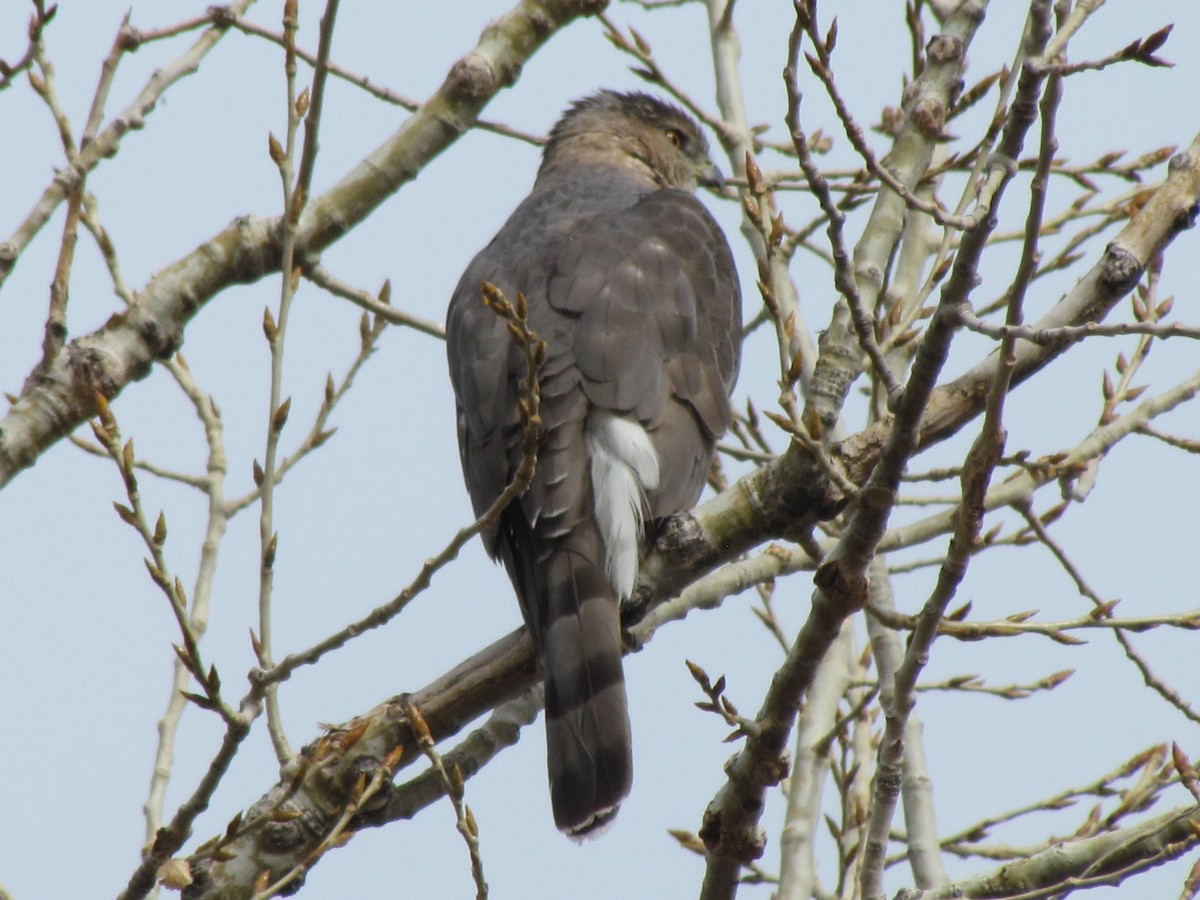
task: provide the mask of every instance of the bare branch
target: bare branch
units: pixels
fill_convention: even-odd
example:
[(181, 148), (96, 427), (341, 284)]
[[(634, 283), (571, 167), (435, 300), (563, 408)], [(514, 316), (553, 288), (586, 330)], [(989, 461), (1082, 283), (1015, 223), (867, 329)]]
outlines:
[[(296, 95), (297, 66), (294, 50), (295, 33), (298, 27), (298, 0), (285, 0), (282, 14), (285, 39), (284, 69), (286, 90), (286, 141), (282, 147), (272, 133), (269, 137), (269, 153), (277, 168), (282, 188), (280, 300), (278, 311), (273, 317), (269, 308), (264, 309), (263, 328), (270, 352), (269, 394), (263, 466), (255, 468), (256, 480), (260, 485), (259, 508), (260, 557), (258, 595), (258, 629), (252, 642), (259, 667), (265, 669), (273, 666), (273, 605), (274, 567), (280, 537), (274, 527), (274, 493), (277, 482), (276, 470), (279, 440), (289, 414), (291, 398), (282, 398), (284, 348), (291, 306), (298, 280), (295, 268), (297, 225), (307, 199), (307, 191), (296, 177), (294, 167), (297, 132), (307, 101)], [(276, 684), (267, 684), (264, 693), (268, 730), (278, 762), (283, 766), (291, 759), (292, 751), (283, 726)], [(315, 157), (317, 124), (315, 120), (305, 143)], [(319, 68), (316, 76), (323, 81)]]
[[(367, 76), (356, 74), (328, 59), (323, 65), (328, 73), (360, 88), (377, 99), (410, 112), (416, 112), (421, 106), (420, 102), (400, 94), (388, 88), (373, 83)], [(538, 147), (545, 143), (544, 137), (522, 131), (502, 123), (477, 118), (472, 127), (515, 139)], [(274, 32), (244, 18), (227, 21), (228, 26), (247, 35), (262, 38), (283, 48), (284, 38), (281, 33)], [(295, 50), (297, 57), (316, 69), (318, 57), (297, 45)], [(220, 7), (209, 12), (209, 17), (216, 22), (226, 22), (225, 13)]]
[[(195, 72), (204, 58), (225, 32), (226, 28), (214, 26), (206, 30), (188, 51), (167, 65), (157, 69), (134, 101), (87, 145), (82, 147), (70, 166), (60, 171), (26, 218), (12, 235), (0, 245), (0, 285), (2, 285), (21, 254), (61, 203), (80, 186), (87, 174), (103, 160), (114, 155), (127, 131), (140, 129), (165, 92), (180, 79)], [(240, 17), (255, 0), (238, 0), (226, 10), (230, 16)]]
[(441, 340), (445, 340), (445, 330), (441, 324), (409, 314), (390, 305), (383, 297), (384, 292), (390, 297), (390, 283), (386, 284), (379, 297), (356, 288), (337, 278), (320, 264), (305, 264), (304, 274), (309, 280), (333, 294), (354, 303), (368, 312), (394, 325), (406, 326)]
[(1032, 857), (1011, 862), (999, 869), (930, 890), (900, 890), (895, 900), (949, 900), (953, 898), (1006, 898), (1010, 900), (1033, 900), (1084, 887), (1118, 884), (1129, 876), (1177, 857), (1194, 846), (1200, 838), (1200, 814), (1192, 807), (1183, 806), (1146, 822), (1085, 839), (1060, 843)]
[(15, 62), (9, 62), (0, 58), (0, 92), (8, 88), (21, 73), (30, 69), (35, 60), (38, 49), (41, 45), (43, 32), (57, 11), (57, 4), (53, 4), (47, 9), (44, 0), (32, 0), (33, 10), (27, 30), (28, 41), (25, 51)]
[[(853, 290), (841, 279), (838, 287), (845, 301), (837, 304), (828, 328), (823, 334), (814, 379), (812, 405), (818, 418), (827, 426), (839, 414), (851, 386), (861, 371), (859, 347), (869, 354), (874, 337), (873, 318), (878, 308), (889, 258), (900, 237), (906, 208), (904, 198), (892, 191), (880, 191), (853, 255)], [(928, 170), (946, 115), (959, 86), (966, 59), (965, 55), (987, 3), (965, 2), (947, 22), (944, 33), (933, 41), (934, 53), (918, 79), (906, 94), (904, 121), (894, 138), (888, 164), (897, 178), (911, 192)], [(889, 402), (894, 408), (899, 388), (882, 357), (871, 356), (877, 376), (884, 371), (883, 384), (888, 387)]]
[(523, 423), (522, 458), (511, 480), (488, 509), (472, 524), (459, 530), (452, 540), (436, 555), (426, 560), (416, 578), (393, 599), (303, 651), (290, 654), (271, 667), (254, 674), (254, 680), (262, 684), (275, 684), (286, 679), (300, 666), (314, 664), (326, 654), (365, 632), (385, 624), (401, 612), (413, 598), (426, 589), (436, 573), (454, 559), (465, 544), (482, 530), (493, 525), (507, 506), (527, 490), (535, 472), (538, 447), (542, 437), (542, 423), (540, 417), (540, 388), (538, 374), (544, 358), (545, 346), (530, 329), (523, 310), (523, 303), (509, 304), (497, 288), (485, 284), (484, 292), (490, 307), (514, 327), (512, 333), (526, 359), (527, 372), (519, 397)]
[(463, 803), (464, 773), (456, 767), (447, 768), (441, 756), (437, 751), (431, 734), (417, 707), (410, 702), (407, 714), (410, 722), (417, 735), (418, 746), (430, 761), (432, 769), (442, 782), (455, 812), (457, 828), (467, 845), (473, 879), (477, 888), (476, 900), (486, 900), (488, 891), (479, 850), (478, 827), (469, 806)]
[[(244, 216), (182, 259), (162, 269), (138, 296), (137, 304), (93, 333), (70, 343), (45, 381), (27, 390), (19, 403), (0, 422), (0, 487), (35, 461), (42, 452), (93, 413), (96, 390), (111, 400), (131, 381), (144, 376), (154, 361), (171, 355), (185, 326), (215, 294), (236, 283), (254, 281), (281, 268), (277, 221)], [(324, 194), (310, 199), (297, 225), (296, 244), (307, 253), (320, 252), (415, 176), (424, 165), (469, 128), (482, 108), (519, 71), (521, 64), (560, 28), (595, 9), (595, 0), (554, 0), (539, 6), (536, 15), (522, 4), (489, 25), (476, 49), (457, 61), (436, 93), (412, 115), (397, 133)], [(31, 216), (8, 244), (0, 244), (0, 280), (32, 237), (81, 176), (114, 148), (129, 126), (128, 117), (140, 117), (165, 88), (189, 71), (225, 29), (208, 29), (191, 52), (159, 72), (134, 104), (81, 151), (79, 163), (60, 175)], [(238, 15), (246, 0), (232, 10)]]
[(1174, 322), (1125, 322), (1106, 324), (1090, 322), (1079, 325), (1044, 329), (1021, 325), (992, 325), (982, 320), (968, 309), (960, 309), (955, 313), (964, 328), (997, 340), (1007, 337), (1028, 341), (1040, 345), (1065, 344), (1074, 343), (1090, 337), (1117, 337), (1131, 335), (1144, 335), (1160, 338), (1183, 337), (1191, 339), (1200, 339), (1200, 327)]

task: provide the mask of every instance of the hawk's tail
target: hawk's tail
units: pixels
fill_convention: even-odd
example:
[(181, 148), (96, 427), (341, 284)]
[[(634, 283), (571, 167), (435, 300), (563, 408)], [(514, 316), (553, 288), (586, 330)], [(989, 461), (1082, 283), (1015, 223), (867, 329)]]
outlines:
[(603, 551), (593, 560), (566, 544), (550, 554), (544, 562), (540, 617), (542, 629), (539, 638), (544, 672), (548, 768), (553, 810), (557, 827), (572, 837), (582, 837), (608, 823), (630, 790), (632, 777), (631, 736), (623, 674), (618, 600), (604, 573)]

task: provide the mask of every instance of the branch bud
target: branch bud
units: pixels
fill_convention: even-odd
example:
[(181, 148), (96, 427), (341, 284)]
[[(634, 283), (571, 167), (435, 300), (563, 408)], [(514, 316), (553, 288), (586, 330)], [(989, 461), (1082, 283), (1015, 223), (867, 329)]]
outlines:
[(269, 133), (268, 138), (268, 144), (269, 154), (273, 162), (278, 166), (282, 164), (286, 158), (285, 152), (282, 146), (278, 140), (274, 135)]
[(278, 433), (281, 432), (287, 420), (290, 410), (290, 397), (287, 397), (278, 407), (272, 417), (272, 421), (271, 426), (274, 432)]

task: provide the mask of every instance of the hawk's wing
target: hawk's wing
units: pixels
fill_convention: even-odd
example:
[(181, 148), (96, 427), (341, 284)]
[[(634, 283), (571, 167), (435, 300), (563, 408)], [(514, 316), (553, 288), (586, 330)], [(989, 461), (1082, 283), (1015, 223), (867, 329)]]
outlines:
[(730, 424), (729, 395), (736, 377), (740, 345), (741, 305), (735, 267), (725, 238), (706, 209), (692, 195), (673, 189), (651, 192), (628, 209), (592, 220), (561, 248), (549, 283), (548, 302), (552, 310), (573, 322), (571, 351), (584, 393), (591, 405), (636, 419), (647, 429), (662, 462), (662, 482), (648, 497), (652, 517), (665, 516), (694, 505), (703, 485), (715, 440)]
[[(447, 339), (457, 350), (450, 369), (458, 398), (464, 469), (476, 511), (481, 514), (507, 484), (519, 461), (521, 432), (517, 406), (517, 383), (524, 374), (524, 361), (499, 318), (481, 303), (480, 282), (494, 282), (512, 300), (520, 290), (527, 300), (531, 325), (548, 344), (542, 375), (543, 418), (550, 434), (571, 422), (580, 427), (590, 406), (634, 417), (647, 428), (663, 461), (664, 483), (649, 498), (651, 516), (663, 517), (693, 505), (702, 487), (714, 441), (730, 423), (729, 395), (738, 371), (742, 307), (735, 266), (726, 240), (706, 208), (689, 193), (667, 189), (623, 199), (627, 205), (587, 216), (574, 215), (570, 199), (550, 188), (529, 198), (464, 273), (451, 303)], [(539, 472), (522, 503), (530, 520), (538, 521), (544, 487), (552, 477), (545, 467), (557, 444), (552, 437), (539, 458)]]

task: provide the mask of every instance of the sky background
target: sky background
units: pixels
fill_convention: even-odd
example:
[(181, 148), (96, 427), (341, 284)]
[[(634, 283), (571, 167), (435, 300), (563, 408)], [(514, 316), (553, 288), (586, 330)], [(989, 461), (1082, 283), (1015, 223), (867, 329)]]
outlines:
[[(0, 882), (18, 900), (116, 895), (136, 864), (157, 721), (165, 704), (177, 632), (165, 602), (144, 573), (141, 544), (110, 507), (124, 496), (115, 467), (61, 442), (0, 494)], [(635, 787), (614, 829), (580, 848), (555, 833), (548, 810), (541, 722), (467, 785), (493, 897), (695, 897), (704, 863), (675, 845), (666, 828), (696, 829), (731, 752), (723, 722), (692, 707), (701, 697), (682, 661), (728, 676), (728, 695), (746, 714), (757, 708), (781, 652), (751, 613), (752, 593), (664, 630), (626, 665), (635, 743)], [(455, 448), (452, 401), (440, 341), (392, 327), (332, 421), (339, 434), (288, 477), (277, 495), (276, 656), (304, 647), (395, 595), (470, 517)], [(1147, 689), (1107, 634), (1089, 634), (1087, 646), (1068, 649), (1037, 638), (935, 646), (928, 679), (976, 672), (992, 683), (1028, 682), (1068, 667), (1078, 674), (1059, 690), (1016, 703), (975, 695), (922, 694), (920, 704), (942, 832), (1097, 777), (1152, 743), (1174, 740), (1200, 759), (1200, 734)], [(134, 290), (242, 214), (276, 215), (281, 195), (266, 136), (284, 133), (282, 52), (235, 32), (87, 180)], [(322, 258), (335, 275), (371, 291), (390, 278), (394, 306), (438, 322), (460, 272), (531, 186), (537, 148), (483, 132), (470, 132)], [(284, 718), (295, 747), (398, 692), (416, 689), (520, 623), (507, 580), (474, 542), (399, 619), (295, 675), (280, 691)], [(1129, 438), (1104, 462), (1096, 491), (1054, 530), (1103, 597), (1121, 598), (1124, 616), (1196, 608), (1196, 550), (1197, 463), (1148, 439)], [(1070, 79), (1058, 126), (1063, 155), (1082, 162), (1108, 151), (1188, 144), (1200, 123), (1200, 10), (1193, 1), (1113, 2), (1099, 12), (1072, 46), (1072, 59), (1104, 54), (1175, 21), (1170, 70), (1127, 65)], [(262, 308), (278, 304), (277, 278), (217, 295), (187, 328), (183, 350), (196, 378), (224, 413), (231, 498), (251, 489), (251, 459), (262, 459), (270, 361), (261, 331)], [(426, 98), (508, 2), (342, 4), (333, 59), (411, 98)], [(437, 804), (413, 822), (365, 832), (321, 862), (301, 896), (474, 896), (466, 856), (448, 804)], [(543, 134), (568, 102), (599, 87), (641, 88), (596, 21), (579, 21), (552, 39), (483, 116)], [(1074, 446), (1096, 424), (1101, 373), (1128, 340), (1089, 342), (1010, 397), (1008, 449), (1041, 455)], [(909, 48), (897, 4), (822, 3), (820, 15), (840, 17), (835, 67), (848, 102), (866, 125), (898, 99)], [(327, 371), (339, 378), (357, 352), (359, 309), (302, 284), (290, 322), (284, 391), (294, 399), (284, 447), (301, 437), (319, 404)], [(52, 117), (23, 82), (0, 94), (0, 241), (23, 219), (63, 159)], [(246, 631), (255, 625), (259, 521), (253, 508), (233, 519), (223, 545), (205, 651), (234, 697), (253, 658)], [(976, 560), (960, 593), (982, 620), (1036, 608), (1049, 620), (1076, 617), (1089, 607), (1044, 551), (991, 550)], [(0, 387), (16, 394), (37, 360), (64, 212), (60, 208), (0, 291)], [(186, 400), (162, 369), (117, 398), (113, 412), (142, 457), (173, 470), (203, 472), (204, 438)], [(79, 131), (126, 3), (64, 1), (45, 38), (63, 107)], [(782, 68), (791, 4), (742, 1), (736, 10), (750, 118), (784, 140)], [(331, 78), (313, 189), (325, 189), (396, 130), (406, 114)], [(697, 3), (648, 15), (632, 4), (614, 2), (610, 15), (644, 33), (663, 68), (705, 108), (715, 109), (703, 10)], [(274, 757), (260, 721), (196, 829), (198, 840), (214, 834), (276, 781)], [(169, 564), (191, 590), (205, 516), (200, 493), (141, 476), (146, 509), (167, 513)], [(92, 239), (81, 231), (68, 312), (72, 338), (91, 332), (121, 307)], [(182, 727), (167, 814), (188, 794), (222, 736), (215, 718), (192, 709)], [(1197, 704), (1195, 635), (1159, 632), (1135, 638), (1160, 675)], [(1020, 4), (997, 4), (972, 48), (969, 84), (1011, 58), (1020, 34)], [(119, 68), (107, 112), (123, 109), (154, 71), (192, 43), (190, 36), (141, 48)], [(1159, 296), (1176, 295), (1176, 316), (1193, 321), (1200, 244), (1190, 231), (1170, 251)], [(736, 401), (777, 396), (775, 340), (763, 330), (750, 339)], [(823, 328), (835, 294), (825, 266), (801, 253), (792, 265), (806, 319)], [(1157, 345), (1140, 379), (1155, 395), (1195, 370), (1195, 345), (1178, 339)], [(748, 319), (759, 308), (752, 263), (738, 235), (739, 207), (705, 196), (736, 247)], [(200, 14), (204, 3), (160, 0), (133, 5), (132, 24), (148, 31)], [(775, 600), (785, 629), (794, 634), (807, 613), (811, 582), (803, 575), (780, 583)], [(807, 79), (804, 123), (834, 136), (833, 164), (852, 165), (835, 119)], [(1017, 845), (1075, 829), (1087, 806), (997, 834)], [(0, 0), (0, 59), (20, 54), (28, 5)], [(1176, 896), (1190, 859), (1143, 877), (1137, 896)], [(1008, 247), (988, 259), (978, 305), (1004, 290), (1016, 251)], [(1037, 283), (1027, 303), (1031, 319), (1048, 309), (1083, 271)], [(897, 605), (919, 610), (932, 581), (928, 570), (896, 580)], [(982, 339), (962, 338), (946, 370), (953, 377), (987, 350)], [(1160, 421), (1173, 432), (1200, 438), (1200, 416), (1193, 405)], [(321, 3), (302, 2), (301, 44), (314, 47)], [(807, 222), (814, 203), (795, 193), (783, 200), (789, 223)], [(923, 454), (916, 467), (954, 464), (962, 443)], [(973, 136), (992, 109), (990, 99), (951, 131)], [(281, 3), (262, 1), (251, 18), (276, 31)], [(773, 794), (763, 824), (773, 837), (782, 819), (783, 797)], [(948, 859), (952, 877), (987, 868)], [(772, 839), (762, 865), (778, 871), (778, 843)], [(1011, 228), (1025, 212), (1015, 203), (1004, 212)], [(851, 430), (861, 427), (861, 401), (852, 401)], [(890, 890), (908, 882), (896, 869)]]

